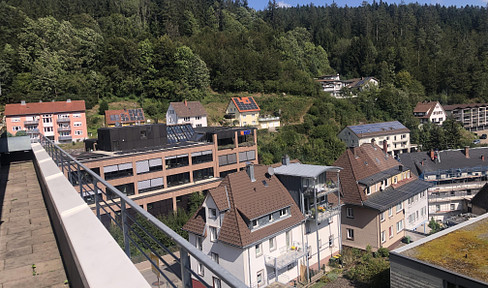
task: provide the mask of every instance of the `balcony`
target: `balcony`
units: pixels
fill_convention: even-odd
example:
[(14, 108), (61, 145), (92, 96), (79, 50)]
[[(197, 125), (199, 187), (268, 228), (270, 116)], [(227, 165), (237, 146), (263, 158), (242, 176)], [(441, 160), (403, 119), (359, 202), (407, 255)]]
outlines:
[(58, 118), (57, 121), (57, 123), (70, 123), (71, 119), (70, 121), (70, 118)]
[(308, 195), (314, 195), (315, 191), (317, 192), (316, 196), (319, 197), (324, 196), (328, 194), (333, 193), (338, 191), (338, 187), (336, 183), (332, 181), (329, 181), (325, 183), (320, 183), (314, 186), (308, 187), (305, 190), (305, 194)]
[(290, 248), (284, 247), (279, 248), (279, 256), (271, 255), (265, 255), (265, 266), (271, 267), (275, 269), (280, 270), (286, 267), (291, 264), (297, 262), (301, 258), (307, 255), (308, 252), (306, 248), (307, 247), (303, 248), (300, 242), (293, 242), (293, 244)]
[(72, 136), (59, 136), (58, 141), (72, 141)]
[(71, 131), (71, 127), (67, 126), (68, 127), (60, 127), (58, 128), (58, 132), (69, 132)]
[(29, 121), (25, 120), (27, 121), (24, 121), (24, 126), (29, 125), (37, 125), (39, 124), (39, 120), (35, 120)]
[(337, 215), (341, 212), (341, 207), (337, 205), (338, 206), (332, 206), (331, 204), (328, 204), (324, 205), (318, 205), (317, 208), (317, 213), (316, 213), (314, 208), (312, 208), (308, 211), (305, 214), (308, 219), (313, 220), (317, 220), (319, 223), (324, 222), (329, 219)]

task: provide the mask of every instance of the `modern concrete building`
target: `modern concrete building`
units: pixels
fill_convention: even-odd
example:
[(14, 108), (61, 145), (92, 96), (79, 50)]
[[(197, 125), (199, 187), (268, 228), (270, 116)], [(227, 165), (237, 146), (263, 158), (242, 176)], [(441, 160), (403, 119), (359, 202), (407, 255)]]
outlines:
[(389, 248), (397, 244), (405, 235), (405, 229), (422, 231), (428, 221), (427, 206), (427, 190), (430, 184), (420, 180), (411, 173), (410, 169), (400, 163), (376, 145), (370, 143), (347, 149), (333, 165), (344, 168), (340, 174), (344, 206), (342, 206), (341, 226), (343, 245), (363, 249), (369, 244), (374, 250), (383, 247)]
[(433, 123), (437, 125), (441, 125), (447, 119), (446, 113), (443, 108), (437, 100), (432, 102), (418, 102), (414, 110), (414, 117), (418, 118), (421, 124), (429, 123)]
[(339, 138), (346, 143), (347, 147), (358, 147), (365, 143), (371, 143), (373, 142), (379, 145), (386, 145), (387, 151), (390, 155), (396, 155), (410, 152), (411, 147), (410, 140), (410, 130), (398, 121), (394, 121), (390, 122), (386, 122), (348, 126), (341, 131), (338, 135)]
[(482, 187), (487, 183), (488, 164), (485, 159), (488, 157), (488, 148), (484, 147), (476, 148), (467, 148), (461, 149), (441, 151), (419, 152), (399, 155), (401, 163), (410, 169), (417, 176), (422, 180), (433, 185), (428, 191), (429, 195), (429, 216), (440, 222), (444, 222), (450, 217), (463, 213), (469, 212), (468, 203), (479, 190)]
[(20, 131), (25, 131), (31, 137), (31, 141), (36, 142), (39, 140), (39, 135), (42, 134), (57, 143), (66, 143), (82, 141), (87, 138), (87, 131), (85, 109), (85, 104), (84, 100), (68, 100), (66, 101), (27, 103), (23, 101), (19, 104), (6, 104), (4, 113), (5, 117), (4, 122), (8, 132), (14, 135)]
[(231, 121), (237, 121), (237, 125), (240, 127), (249, 126), (259, 126), (259, 117), (260, 109), (253, 97), (249, 96), (250, 97), (233, 97), (230, 101), (226, 110), (226, 117)]
[(447, 116), (452, 116), (454, 120), (458, 121), (467, 130), (472, 131), (483, 130), (488, 128), (488, 117), (487, 113), (488, 103), (476, 103), (472, 104), (460, 104), (448, 105), (442, 106), (446, 112)]
[[(289, 193), (276, 176), (269, 173), (267, 166), (257, 165), (249, 165), (246, 170), (227, 175), (218, 187), (210, 190), (202, 206), (186, 224), (183, 229), (189, 232), (189, 242), (209, 256), (250, 287), (263, 287), (275, 282), (287, 283), (300, 277), (306, 277), (307, 256), (308, 252), (304, 235), (304, 227), (305, 217)], [(212, 274), (204, 270), (201, 264), (192, 258), (191, 267), (208, 283), (214, 283), (214, 287), (228, 287)]]
[(166, 124), (170, 125), (177, 124), (191, 124), (193, 128), (200, 127), (207, 127), (207, 113), (205, 109), (202, 104), (198, 101), (186, 101), (181, 102), (171, 102), (168, 108), (166, 115)]
[[(233, 128), (209, 127), (193, 129), (190, 124), (176, 125), (155, 124), (149, 125), (108, 128), (99, 129), (99, 138), (95, 141), (87, 142), (88, 149), (94, 151), (72, 154), (88, 168), (94, 171), (109, 183), (120, 190), (145, 209), (154, 215), (165, 214), (180, 207), (185, 207), (190, 193), (208, 190), (217, 187), (223, 177), (230, 173), (235, 172), (245, 167), (247, 163), (257, 163), (256, 130), (247, 128)], [(93, 191), (88, 187), (83, 192), (84, 197), (93, 203)], [(72, 171), (70, 177), (76, 183), (77, 171)]]
[(146, 124), (146, 120), (142, 108), (135, 109), (108, 110), (105, 111), (105, 121), (106, 127), (118, 127), (136, 125), (142, 125)]
[(488, 273), (486, 269), (488, 248), (486, 238), (486, 233), (488, 225), (488, 213), (478, 217), (436, 233), (390, 252), (390, 287), (395, 288), (405, 288), (458, 287), (483, 288), (488, 287)]

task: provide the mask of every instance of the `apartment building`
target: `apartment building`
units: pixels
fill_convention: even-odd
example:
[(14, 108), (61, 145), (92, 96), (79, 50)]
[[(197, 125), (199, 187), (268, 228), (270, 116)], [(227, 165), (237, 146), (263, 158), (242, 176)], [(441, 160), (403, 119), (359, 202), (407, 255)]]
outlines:
[(440, 222), (444, 222), (450, 217), (469, 212), (468, 203), (473, 197), (487, 182), (488, 164), (485, 160), (488, 155), (488, 148), (484, 147), (476, 148), (471, 148), (467, 147), (463, 149), (409, 153), (400, 155), (400, 161), (422, 180), (433, 185), (428, 191), (429, 195), (429, 216)]
[[(98, 129), (98, 139), (90, 140), (85, 143), (89, 152), (77, 153), (71, 153), (79, 161), (99, 175), (109, 183), (127, 195), (154, 215), (164, 214), (186, 205), (189, 195), (194, 192), (203, 191), (217, 187), (222, 178), (245, 167), (247, 163), (257, 163), (256, 129), (209, 127), (194, 129), (190, 124), (176, 125), (154, 124), (147, 125), (107, 128)], [(92, 186), (83, 188), (82, 194), (89, 203), (93, 203), (94, 193)], [(72, 171), (68, 177), (79, 191), (77, 180), (77, 171)]]
[(198, 101), (188, 101), (184, 100), (183, 102), (171, 102), (168, 108), (166, 115), (166, 124), (170, 125), (177, 124), (191, 124), (193, 128), (200, 127), (207, 127), (207, 113), (205, 109), (202, 104)]
[(237, 120), (237, 124), (239, 127), (250, 126), (259, 126), (259, 117), (260, 109), (253, 97), (249, 97), (233, 97), (230, 101), (226, 110), (226, 118), (233, 122)]
[(85, 104), (84, 100), (72, 100), (68, 99), (67, 101), (40, 102), (34, 103), (27, 103), (23, 101), (19, 104), (6, 104), (4, 113), (5, 117), (4, 121), (7, 131), (13, 135), (20, 131), (25, 131), (30, 137), (32, 142), (38, 142), (40, 133), (41, 134), (57, 143), (66, 143), (82, 141), (87, 138), (87, 131), (85, 109)]
[(346, 143), (347, 147), (358, 147), (365, 143), (375, 142), (379, 145), (386, 145), (387, 152), (391, 155), (396, 155), (409, 152), (412, 146), (410, 142), (410, 130), (398, 121), (393, 121), (391, 122), (386, 122), (348, 126), (343, 129), (338, 135), (339, 138)]
[(471, 131), (483, 130), (488, 128), (488, 120), (487, 113), (488, 103), (475, 103), (473, 104), (461, 104), (447, 105), (443, 106), (444, 111), (445, 110), (448, 117), (451, 116), (457, 121), (462, 124), (465, 129)]
[(135, 109), (108, 110), (105, 111), (105, 121), (106, 127), (116, 127), (136, 125), (141, 125), (145, 124), (146, 118), (145, 120), (144, 112), (142, 108)]
[(486, 270), (486, 254), (488, 250), (486, 238), (486, 228), (488, 224), (488, 213), (436, 233), (390, 252), (390, 284), (391, 288), (447, 287), (460, 288), (464, 287), (479, 288), (488, 287), (488, 274)]
[[(291, 196), (275, 175), (269, 175), (267, 166), (257, 165), (249, 165), (246, 170), (227, 175), (218, 187), (209, 191), (203, 204), (193, 217), (184, 225), (183, 229), (189, 232), (189, 242), (194, 245), (250, 287), (263, 287), (275, 282), (287, 283), (297, 278), (306, 276), (307, 250), (304, 240), (303, 225), (305, 218)], [(214, 287), (228, 287), (208, 271), (205, 271), (202, 265), (191, 257), (191, 267), (208, 283), (214, 283)]]
[(418, 102), (414, 110), (414, 117), (418, 118), (421, 124), (429, 123), (433, 123), (437, 125), (441, 125), (447, 119), (446, 113), (443, 108), (438, 101), (433, 101), (429, 102)]
[(347, 149), (333, 165), (344, 168), (341, 172), (341, 186), (343, 195), (342, 218), (341, 228), (343, 245), (363, 249), (369, 244), (374, 250), (383, 247), (389, 248), (397, 244), (405, 236), (405, 229), (412, 230), (423, 230), (428, 221), (427, 204), (427, 190), (430, 184), (420, 180), (411, 173), (410, 169), (400, 163), (377, 145), (371, 143), (367, 143), (360, 146)]

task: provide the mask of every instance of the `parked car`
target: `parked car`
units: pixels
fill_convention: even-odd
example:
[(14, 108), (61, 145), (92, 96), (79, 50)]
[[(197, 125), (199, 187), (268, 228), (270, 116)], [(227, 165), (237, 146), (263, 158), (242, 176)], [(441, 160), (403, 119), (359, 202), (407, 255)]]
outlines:
[(477, 139), (473, 141), (473, 144), (480, 144), (480, 139)]
[(487, 139), (487, 134), (482, 134), (480, 138), (481, 139)]

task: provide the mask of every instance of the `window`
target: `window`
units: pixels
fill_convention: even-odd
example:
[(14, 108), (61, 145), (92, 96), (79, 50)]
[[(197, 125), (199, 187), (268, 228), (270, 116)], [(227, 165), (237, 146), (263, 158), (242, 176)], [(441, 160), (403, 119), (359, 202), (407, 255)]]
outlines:
[(219, 278), (213, 277), (213, 288), (221, 288), (221, 280)]
[(349, 218), (354, 218), (353, 209), (354, 208), (349, 207), (347, 208), (346, 209), (346, 217)]
[(189, 122), (190, 121), (190, 117), (185, 117), (182, 119), (186, 122)]
[(347, 234), (346, 236), (348, 240), (354, 240), (354, 230), (349, 228), (346, 228), (346, 232)]
[(126, 163), (115, 165), (104, 166), (104, 174), (105, 180), (108, 180), (120, 178), (131, 176), (133, 175), (133, 169), (131, 161), (130, 163)]
[(180, 154), (182, 155), (169, 156), (165, 157), (165, 161), (166, 169), (170, 169), (179, 167), (188, 166), (189, 164), (189, 159), (188, 154)]
[(436, 205), (436, 212), (439, 212), (440, 210), (440, 205)]
[(192, 161), (192, 163), (193, 165), (202, 163), (211, 162), (213, 161), (212, 152), (211, 150), (206, 150), (208, 151), (195, 152), (191, 153)]
[(139, 181), (138, 182), (138, 189), (139, 193), (143, 193), (157, 190), (162, 189), (164, 189), (164, 184), (162, 176), (157, 178), (147, 180)]
[(206, 168), (198, 170), (193, 171), (193, 182), (207, 179), (210, 179), (214, 177), (214, 172), (213, 167), (208, 167), (210, 168)]
[(203, 240), (202, 238), (197, 236), (196, 239), (196, 248), (200, 250), (201, 252), (203, 247), (202, 244)]
[(380, 220), (381, 222), (385, 221), (385, 212), (382, 212), (380, 215)]
[(43, 115), (43, 123), (51, 123), (53, 122), (52, 115)]
[(273, 220), (272, 214), (268, 215), (268, 222), (272, 222)]
[(73, 113), (72, 116), (74, 118), (81, 118), (81, 114), (79, 113)]
[(141, 174), (159, 171), (162, 171), (162, 159), (160, 158), (153, 158), (153, 159), (138, 161), (136, 163), (136, 172), (137, 174)]
[(202, 263), (198, 262), (197, 268), (197, 272), (200, 276), (204, 276), (204, 267)]
[(369, 195), (371, 194), (371, 187), (367, 187), (366, 194)]
[(269, 251), (273, 251), (276, 250), (276, 237), (272, 237), (274, 238), (269, 239)]
[(252, 228), (256, 228), (260, 225), (259, 224), (258, 220), (252, 220)]
[(190, 176), (189, 172), (185, 172), (183, 173), (167, 176), (167, 187), (172, 187), (185, 184), (190, 182)]
[(397, 177), (394, 177), (394, 181), (393, 179), (394, 184), (397, 184), (398, 180)]
[(384, 243), (386, 240), (386, 233), (387, 232), (383, 231), (381, 233), (381, 243)]
[(282, 209), (280, 211), (280, 217), (284, 217), (288, 215), (288, 209), (286, 208)]
[(258, 287), (264, 284), (263, 274), (264, 274), (263, 270), (262, 270), (258, 272), (257, 273), (257, 281)]
[(81, 130), (75, 130), (74, 133), (74, 135), (82, 135), (83, 133), (83, 131)]
[[(14, 131), (19, 131), (23, 128), (20, 126), (13, 126), (12, 129)], [(47, 128), (51, 128), (51, 133), (52, 131), (52, 127), (48, 127), (44, 128), (45, 132), (47, 132), (46, 129)]]
[(216, 242), (217, 240), (217, 228), (215, 227), (211, 227), (211, 226), (209, 227), (210, 233), (210, 241), (212, 242)]
[(393, 226), (390, 226), (389, 229), (389, 238), (392, 238), (393, 236)]
[(196, 115), (195, 120), (200, 120), (201, 118), (201, 116), (197, 116)]
[(289, 248), (291, 247), (292, 240), (291, 237), (291, 231), (287, 231), (286, 234), (286, 247)]
[(209, 212), (209, 218), (214, 219), (218, 218), (217, 217), (217, 210), (214, 208), (208, 208)]
[(391, 217), (392, 217), (393, 213), (393, 209), (391, 206), (388, 210), (388, 216)]
[(329, 247), (333, 247), (334, 245), (334, 236), (333, 234), (329, 236), (329, 244), (328, 242), (329, 246)]
[(73, 125), (75, 127), (81, 127), (82, 126), (82, 122), (74, 122)]
[(455, 204), (450, 204), (450, 209), (451, 211), (455, 210)]
[(44, 127), (44, 132), (53, 132), (53, 127)]
[(396, 213), (398, 213), (403, 210), (403, 202), (400, 202), (400, 203), (396, 205)]
[(397, 233), (401, 232), (403, 229), (403, 220), (401, 220), (396, 223)]
[(237, 163), (237, 158), (236, 154), (229, 154), (225, 155), (219, 156), (219, 166), (223, 166), (232, 164)]
[(211, 252), (211, 259), (218, 264), (219, 264), (219, 255), (217, 253)]
[(426, 214), (426, 207), (422, 207), (421, 210), (421, 216), (425, 216)]
[(423, 198), (425, 195), (425, 191), (423, 191), (420, 193), (420, 197)]
[(11, 122), (15, 123), (20, 122), (21, 119), (19, 118), (11, 118)]
[(253, 150), (249, 151), (239, 152), (239, 162), (244, 162), (257, 159), (256, 158), (255, 156), (255, 152), (256, 151)]
[(255, 251), (256, 257), (258, 257), (262, 255), (262, 244), (260, 243), (256, 245), (255, 246)]

